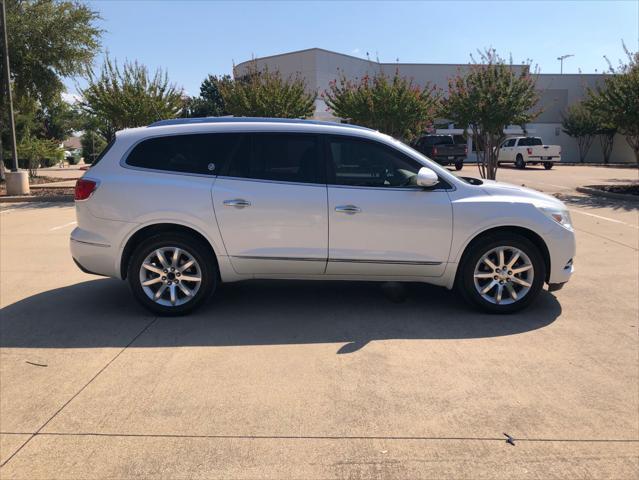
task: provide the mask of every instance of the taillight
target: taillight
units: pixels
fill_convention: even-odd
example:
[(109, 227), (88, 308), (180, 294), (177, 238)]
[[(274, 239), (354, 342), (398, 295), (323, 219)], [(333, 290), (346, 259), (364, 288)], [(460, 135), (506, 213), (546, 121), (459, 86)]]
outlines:
[(79, 178), (76, 182), (75, 189), (74, 200), (79, 201), (88, 199), (97, 187), (97, 182), (92, 180)]
[(533, 151), (533, 149), (531, 148), (527, 148), (527, 151), (528, 155), (532, 155)]
[(433, 147), (432, 153), (433, 155), (437, 155), (438, 153), (438, 151), (436, 147)]

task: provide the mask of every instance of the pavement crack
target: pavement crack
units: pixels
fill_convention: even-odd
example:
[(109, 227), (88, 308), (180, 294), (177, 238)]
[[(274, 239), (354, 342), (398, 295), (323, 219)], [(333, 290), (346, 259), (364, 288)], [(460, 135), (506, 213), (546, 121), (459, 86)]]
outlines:
[[(103, 372), (130, 346), (144, 333), (157, 321), (158, 317), (155, 317), (150, 321), (112, 358), (70, 398), (57, 410), (53, 414), (50, 418), (39, 427), (23, 444), (4, 461), (0, 464), (0, 468), (3, 467), (29, 443), (34, 437), (41, 434), (40, 432), (67, 406), (78, 396)], [(41, 367), (45, 365), (37, 365)]]

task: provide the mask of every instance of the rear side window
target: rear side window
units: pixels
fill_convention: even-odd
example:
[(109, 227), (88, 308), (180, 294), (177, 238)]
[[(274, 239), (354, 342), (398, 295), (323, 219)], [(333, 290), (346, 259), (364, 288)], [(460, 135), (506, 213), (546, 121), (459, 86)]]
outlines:
[(150, 138), (139, 143), (131, 152), (126, 161), (127, 165), (143, 168), (185, 173), (217, 175), (234, 156), (247, 156), (249, 145), (247, 136), (240, 134), (227, 134), (215, 133), (213, 134), (200, 134), (178, 135)]
[(543, 145), (542, 141), (540, 138), (536, 137), (528, 137), (526, 138), (519, 139), (518, 146), (538, 146)]
[(452, 136), (431, 136), (429, 137), (424, 137), (423, 142), (423, 146), (444, 145), (450, 145), (454, 143)]
[(226, 175), (232, 177), (302, 183), (321, 183), (318, 172), (319, 154), (318, 136), (314, 135), (300, 134), (263, 134), (252, 134), (252, 154), (248, 156), (237, 156), (230, 165)]

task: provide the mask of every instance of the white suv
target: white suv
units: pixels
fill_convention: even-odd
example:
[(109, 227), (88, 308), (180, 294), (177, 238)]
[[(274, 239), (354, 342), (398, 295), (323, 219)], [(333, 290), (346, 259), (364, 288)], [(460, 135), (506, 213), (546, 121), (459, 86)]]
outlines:
[(575, 241), (568, 210), (559, 200), (535, 191), (511, 185), (456, 176), (404, 144), (378, 132), (359, 127), (314, 121), (235, 118), (160, 121), (148, 127), (121, 131), (76, 186), (77, 227), (71, 234), (71, 254), (82, 271), (128, 280), (136, 299), (158, 315), (183, 315), (201, 305), (220, 283), (255, 278), (357, 280), (424, 282), (456, 289), (471, 303), (489, 312), (514, 312), (531, 303), (547, 282), (551, 291), (559, 289), (572, 276)]

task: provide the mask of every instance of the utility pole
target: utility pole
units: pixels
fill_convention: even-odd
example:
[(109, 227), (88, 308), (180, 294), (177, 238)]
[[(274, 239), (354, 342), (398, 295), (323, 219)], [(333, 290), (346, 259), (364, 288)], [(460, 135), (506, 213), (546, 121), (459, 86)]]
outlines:
[(12, 161), (11, 172), (6, 172), (6, 179), (7, 195), (25, 195), (30, 193), (28, 174), (18, 170), (17, 146), (16, 142), (15, 123), (12, 100), (11, 81), (7, 26), (6, 17), (5, 0), (0, 0), (0, 27), (2, 30), (2, 45), (3, 67), (4, 76), (3, 81), (6, 94), (6, 102), (8, 105), (8, 112), (10, 132), (10, 140), (12, 156)]
[(10, 70), (8, 44), (8, 39), (6, 23), (6, 19), (5, 0), (0, 0), (1, 5), (0, 14), (0, 25), (2, 29), (2, 43), (3, 67), (4, 75), (3, 82), (6, 94), (6, 101), (8, 105), (8, 111), (10, 131), (10, 140), (12, 155), (12, 161), (11, 172), (18, 172), (17, 153), (15, 127), (10, 79)]
[(563, 74), (563, 61), (566, 59), (574, 56), (574, 54), (566, 54), (556, 58), (560, 61), (560, 74)]

